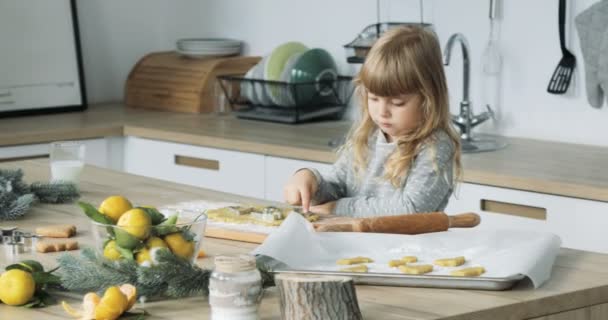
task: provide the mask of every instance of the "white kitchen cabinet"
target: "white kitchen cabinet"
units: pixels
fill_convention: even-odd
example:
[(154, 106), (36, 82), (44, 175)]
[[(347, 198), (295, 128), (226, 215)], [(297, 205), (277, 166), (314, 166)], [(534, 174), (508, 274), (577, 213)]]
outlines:
[(478, 228), (485, 229), (501, 228), (512, 229), (520, 229), (551, 232), (561, 236), (563, 247), (608, 253), (608, 235), (605, 230), (608, 225), (608, 203), (604, 202), (565, 197), (468, 183), (460, 183), (456, 197), (452, 197), (445, 211), (450, 214), (454, 214), (471, 211), (481, 214), (482, 221)]
[(255, 154), (160, 141), (127, 136), (124, 147), (124, 167), (126, 172), (220, 191), (258, 198), (264, 198), (264, 156)]
[(276, 201), (284, 201), (283, 194), (283, 188), (285, 184), (295, 171), (301, 168), (314, 168), (322, 172), (328, 172), (331, 168), (330, 164), (308, 161), (289, 159), (270, 156), (266, 156), (265, 161), (265, 180), (266, 184), (265, 199)]
[[(106, 168), (121, 169), (116, 167), (120, 163), (113, 159), (113, 153), (122, 152), (122, 148), (120, 144), (123, 138), (119, 137), (110, 137), (106, 138), (79, 140), (84, 143), (86, 147), (85, 158), (85, 163)], [(44, 143), (40, 144), (35, 144), (0, 147), (0, 161), (8, 161), (20, 159), (25, 159), (48, 158), (50, 153), (50, 143)], [(122, 158), (121, 154), (118, 158)]]

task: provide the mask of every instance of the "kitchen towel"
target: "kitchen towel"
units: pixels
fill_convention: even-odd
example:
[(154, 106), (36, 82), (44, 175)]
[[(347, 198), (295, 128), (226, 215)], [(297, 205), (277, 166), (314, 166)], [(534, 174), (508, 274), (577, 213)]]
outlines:
[[(375, 262), (367, 264), (371, 273), (399, 273), (397, 269), (388, 267), (388, 261), (410, 255), (417, 256), (420, 263), (433, 263), (434, 259), (464, 256), (468, 261), (461, 267), (482, 266), (487, 270), (483, 278), (505, 278), (519, 274), (525, 274), (536, 288), (549, 279), (554, 261), (561, 245), (561, 239), (552, 233), (503, 229), (450, 229), (449, 231), (415, 235), (338, 232), (317, 233), (309, 222), (299, 215), (289, 215), (277, 230), (269, 235), (263, 244), (256, 248), (252, 253), (267, 256), (279, 261), (294, 269), (309, 270), (338, 271), (342, 266), (335, 265), (337, 259), (361, 256), (372, 258)], [(431, 275), (447, 275), (456, 268), (435, 266)]]
[(605, 96), (608, 92), (608, 0), (603, 0), (594, 4), (576, 16), (575, 23), (578, 33), (584, 60), (587, 98), (590, 105), (596, 108), (601, 108)]

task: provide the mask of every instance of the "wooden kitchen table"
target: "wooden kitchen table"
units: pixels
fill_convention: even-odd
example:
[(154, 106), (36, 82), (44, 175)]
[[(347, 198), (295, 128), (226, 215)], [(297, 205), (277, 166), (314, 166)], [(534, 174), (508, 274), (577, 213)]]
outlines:
[[(608, 255), (566, 249), (562, 249), (557, 257), (551, 279), (539, 289), (531, 289), (524, 281), (512, 290), (500, 292), (486, 291), (369, 286), (357, 286), (357, 293), (361, 309), (365, 319), (463, 319), (531, 319), (542, 320), (591, 319), (608, 319)], [(88, 166), (84, 170), (81, 179), (82, 200), (97, 204), (109, 195), (122, 194), (137, 204), (157, 206), (184, 201), (202, 199), (222, 201), (251, 201), (252, 199)], [(68, 223), (76, 224), (79, 230), (76, 239), (83, 245), (92, 245), (89, 220), (75, 204), (55, 205), (38, 204), (21, 220), (0, 222), (2, 226), (14, 225), (31, 232), (35, 227), (47, 224)], [(209, 308), (207, 298), (201, 296), (191, 298), (166, 300), (146, 303), (146, 310), (152, 315), (147, 319), (209, 319)], [(59, 304), (37, 310), (0, 304), (0, 320), (17, 319), (69, 319)], [(202, 246), (210, 257), (199, 260), (199, 264), (210, 267), (213, 255), (249, 252), (256, 245), (232, 241), (206, 238)], [(27, 182), (49, 180), (48, 160), (1, 163), (0, 168), (23, 168)], [(275, 288), (266, 289), (260, 311), (261, 319), (280, 319), (278, 295)], [(22, 254), (19, 259), (33, 258), (40, 261), (48, 268), (56, 266), (57, 253), (41, 254)], [(82, 295), (70, 293), (54, 293), (59, 300), (67, 300), (75, 306), (80, 304)], [(0, 267), (4, 267), (10, 263), (2, 250), (0, 257)]]

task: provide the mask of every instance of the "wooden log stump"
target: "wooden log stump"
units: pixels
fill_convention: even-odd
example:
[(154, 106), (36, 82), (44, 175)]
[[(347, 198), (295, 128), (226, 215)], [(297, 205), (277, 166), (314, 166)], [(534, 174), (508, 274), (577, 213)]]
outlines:
[(280, 274), (275, 276), (275, 282), (279, 292), (282, 319), (295, 320), (338, 319), (353, 320), (362, 319), (356, 295), (355, 287), (352, 278), (337, 276), (320, 276), (288, 274)]

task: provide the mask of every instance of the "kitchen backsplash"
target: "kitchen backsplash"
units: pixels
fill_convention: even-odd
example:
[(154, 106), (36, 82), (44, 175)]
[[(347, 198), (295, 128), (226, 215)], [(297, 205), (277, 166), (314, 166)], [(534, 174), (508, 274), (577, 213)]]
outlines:
[[(313, 46), (325, 48), (337, 59), (341, 73), (354, 75), (359, 66), (347, 64), (342, 46), (350, 41), (367, 25), (377, 21), (376, 0), (312, 0), (308, 1), (284, 0), (151, 0), (138, 0), (132, 1), (106, 0), (78, 2), (87, 91), (91, 102), (122, 100), (125, 80), (129, 71), (139, 58), (148, 52), (172, 49), (177, 38), (206, 36), (225, 37), (245, 40), (245, 54), (264, 55), (277, 45), (288, 40), (298, 40)], [(608, 109), (593, 109), (587, 104), (584, 88), (583, 60), (573, 21), (574, 16), (598, 0), (570, 0), (566, 27), (567, 45), (577, 57), (578, 64), (570, 91), (564, 95), (552, 95), (546, 92), (547, 83), (561, 56), (557, 28), (557, 0), (502, 0), (500, 27), (500, 48), (504, 60), (501, 78), (500, 104), (495, 107), (499, 121), (482, 125), (480, 131), (518, 137), (608, 146)], [(461, 32), (468, 38), (472, 56), (471, 99), (476, 113), (483, 111), (481, 57), (489, 35), (488, 0), (424, 0), (424, 20), (434, 24), (442, 45), (453, 32)], [(420, 0), (381, 0), (381, 21), (420, 21)], [(462, 66), (460, 53), (458, 49), (450, 66), (446, 68), (451, 96), (452, 112), (457, 112), (462, 93)], [(351, 106), (349, 117), (354, 117), (355, 111)]]

